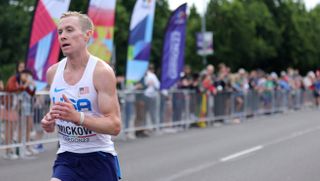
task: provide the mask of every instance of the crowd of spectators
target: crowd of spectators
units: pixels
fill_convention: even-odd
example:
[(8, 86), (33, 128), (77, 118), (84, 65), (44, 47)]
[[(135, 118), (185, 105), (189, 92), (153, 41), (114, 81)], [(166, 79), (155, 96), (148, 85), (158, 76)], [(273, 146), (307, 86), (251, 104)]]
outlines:
[[(278, 73), (274, 72), (267, 73), (261, 69), (246, 71), (243, 67), (234, 72), (226, 65), (222, 63), (217, 66), (217, 71), (213, 65), (209, 65), (203, 70), (199, 72), (193, 72), (190, 66), (186, 65), (183, 72), (181, 73), (180, 80), (169, 90), (159, 90), (159, 80), (154, 77), (154, 85), (151, 90), (147, 83), (149, 79), (147, 75), (129, 89), (125, 89), (124, 101), (125, 111), (125, 128), (130, 130), (130, 125), (135, 128), (147, 125), (156, 125), (154, 116), (157, 102), (160, 102), (159, 111), (158, 115), (159, 119), (157, 123), (163, 123), (170, 122), (174, 124), (184, 119), (186, 109), (185, 107), (187, 98), (190, 101), (188, 109), (191, 116), (199, 122), (195, 125), (201, 127), (205, 127), (208, 119), (213, 116), (222, 116), (228, 114), (233, 108), (233, 112), (240, 112), (244, 110), (245, 99), (249, 97), (249, 102), (253, 102), (250, 98), (258, 95), (262, 105), (265, 109), (272, 109), (272, 99), (274, 99), (274, 92), (282, 92), (275, 97), (287, 102), (287, 106), (291, 106), (290, 108), (294, 109), (295, 104), (289, 105), (289, 98), (303, 99), (299, 95), (302, 91), (311, 93), (313, 104), (319, 107), (320, 103), (320, 71), (309, 71), (306, 76), (302, 76), (297, 69), (289, 68)], [(136, 132), (136, 136), (148, 136), (145, 131), (142, 129)], [(223, 95), (233, 95), (233, 104), (230, 103), (230, 99)], [(241, 122), (241, 117), (232, 120), (237, 123)], [(148, 111), (153, 110), (150, 114), (151, 118), (148, 124)], [(194, 96), (186, 95), (184, 91), (192, 92)], [(153, 94), (153, 101), (148, 98), (148, 94)], [(156, 101), (156, 95), (159, 95), (161, 101)], [(135, 136), (129, 133), (127, 137), (131, 138)], [(285, 100), (283, 95), (288, 95)], [(257, 104), (251, 106), (261, 106)], [(300, 100), (291, 100), (293, 102)]]
[[(36, 132), (36, 137), (41, 137), (37, 135), (42, 133), (39, 131), (35, 131), (34, 120), (34, 98), (36, 90), (36, 85), (33, 79), (33, 75), (31, 71), (25, 68), (25, 62), (19, 62), (16, 67), (16, 71), (7, 81), (5, 86), (1, 80), (0, 91), (7, 93), (0, 95), (0, 126), (1, 137), (0, 141), (3, 140), (2, 142), (6, 145), (17, 143), (21, 143), (23, 138), (25, 142), (31, 142), (31, 133)], [(37, 147), (27, 146), (22, 150), (17, 149), (7, 148), (5, 152), (6, 152), (4, 157), (8, 159), (17, 159), (19, 155), (22, 156), (32, 156), (38, 153), (42, 145), (37, 145)]]
[[(212, 65), (208, 65), (205, 69), (199, 72), (193, 72), (192, 67), (186, 65), (177, 82), (170, 90), (160, 90), (160, 81), (155, 72), (155, 67), (151, 64), (142, 79), (134, 84), (125, 86), (124, 78), (118, 78), (123, 116), (124, 129), (128, 138), (143, 137), (149, 136), (157, 126), (155, 125), (170, 123), (170, 126), (163, 127), (178, 128), (182, 126), (181, 121), (186, 120), (186, 109), (188, 112), (188, 119), (197, 120), (193, 126), (202, 127), (206, 127), (210, 119), (214, 117), (230, 114), (231, 110), (234, 112), (240, 112), (244, 110), (245, 101), (254, 102), (252, 96), (258, 94), (264, 108), (270, 108), (275, 91), (280, 91), (289, 94), (305, 91), (311, 92), (313, 97), (312, 100), (314, 105), (320, 106), (320, 70), (314, 71), (309, 71), (306, 76), (302, 76), (297, 69), (289, 68), (278, 73), (274, 72), (267, 73), (260, 69), (248, 71), (243, 68), (241, 68), (234, 72), (226, 65), (222, 63), (216, 67)], [(6, 94), (0, 95), (0, 131), (2, 144), (8, 145), (15, 143), (20, 143), (24, 136), (26, 142), (41, 139), (43, 133), (40, 127), (37, 127), (42, 116), (41, 113), (48, 109), (47, 98), (43, 97), (35, 97), (35, 83), (32, 77), (32, 72), (25, 68), (24, 62), (17, 63), (16, 73), (13, 75), (4, 83), (0, 75), (0, 91), (4, 92), (14, 93), (20, 96), (13, 96), (13, 94)], [(30, 156), (34, 155), (43, 150), (42, 144), (34, 146), (26, 146), (25, 150), (25, 155)], [(7, 148), (5, 158), (14, 159), (18, 158), (15, 149)], [(241, 115), (233, 120), (236, 123), (241, 122)], [(22, 120), (25, 121), (25, 130), (21, 130), (22, 128), (21, 124)], [(231, 105), (230, 94), (233, 97)], [(257, 107), (261, 105), (257, 105), (252, 104), (252, 106)], [(149, 125), (147, 131), (145, 125)], [(185, 104), (188, 100), (189, 104)]]

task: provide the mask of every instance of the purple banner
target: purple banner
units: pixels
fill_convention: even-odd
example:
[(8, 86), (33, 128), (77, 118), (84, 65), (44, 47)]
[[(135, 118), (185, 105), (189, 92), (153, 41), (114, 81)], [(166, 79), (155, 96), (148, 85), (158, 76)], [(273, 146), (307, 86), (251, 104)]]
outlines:
[(185, 40), (186, 32), (186, 25), (187, 17), (186, 13), (187, 5), (186, 3), (176, 9), (172, 14), (167, 25), (166, 30), (163, 50), (162, 63), (161, 85), (161, 89), (168, 89), (177, 82), (180, 78), (180, 74), (183, 70), (184, 62)]
[(197, 53), (201, 56), (205, 56), (213, 54), (214, 51), (213, 46), (213, 32), (199, 32), (196, 34), (197, 44)]

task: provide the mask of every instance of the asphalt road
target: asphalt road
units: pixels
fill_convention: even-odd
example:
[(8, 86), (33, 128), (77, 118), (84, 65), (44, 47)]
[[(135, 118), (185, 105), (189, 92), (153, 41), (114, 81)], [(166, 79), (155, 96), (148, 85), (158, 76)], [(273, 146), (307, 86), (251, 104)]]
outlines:
[[(116, 140), (116, 148), (119, 154), (123, 175), (125, 181), (271, 181), (319, 181), (320, 173), (320, 110), (305, 110), (247, 120), (241, 124), (225, 125), (217, 127), (210, 127), (203, 129), (191, 129), (185, 132), (152, 136), (152, 137), (127, 141)], [(12, 161), (0, 159), (0, 181), (36, 181), (49, 180), (51, 172), (51, 166), (55, 156), (55, 144), (46, 145), (47, 152), (41, 154), (35, 159), (23, 159)]]

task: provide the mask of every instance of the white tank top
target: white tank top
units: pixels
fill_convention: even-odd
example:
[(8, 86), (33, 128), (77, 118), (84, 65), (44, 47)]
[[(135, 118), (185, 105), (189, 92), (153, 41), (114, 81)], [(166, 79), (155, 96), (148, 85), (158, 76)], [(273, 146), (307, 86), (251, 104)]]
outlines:
[[(94, 86), (93, 81), (93, 74), (96, 64), (99, 60), (97, 57), (91, 56), (90, 57), (86, 67), (81, 79), (74, 85), (70, 85), (65, 82), (63, 75), (67, 60), (66, 58), (59, 62), (57, 70), (50, 88), (50, 96), (52, 103), (63, 101), (62, 94), (64, 94), (70, 99), (74, 106), (77, 111), (81, 111), (85, 113), (85, 115), (92, 116), (102, 115), (101, 114), (98, 107), (97, 93)], [(67, 152), (65, 151), (76, 153), (86, 153), (100, 151), (111, 153), (112, 155), (116, 155), (114, 144), (111, 139), (110, 135), (96, 133), (82, 126), (78, 126), (73, 123), (62, 120), (56, 120), (56, 124), (58, 129), (58, 135), (59, 139), (60, 147), (57, 153)]]

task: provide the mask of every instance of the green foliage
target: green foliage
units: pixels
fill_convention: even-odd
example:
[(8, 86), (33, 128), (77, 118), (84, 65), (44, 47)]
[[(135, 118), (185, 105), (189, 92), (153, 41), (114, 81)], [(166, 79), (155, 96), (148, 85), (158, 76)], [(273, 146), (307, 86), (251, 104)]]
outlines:
[(157, 68), (157, 72), (159, 75), (160, 71), (161, 63), (162, 60), (163, 42), (165, 34), (165, 29), (171, 13), (169, 9), (168, 1), (164, 0), (158, 0), (156, 3), (156, 7), (153, 34), (153, 38), (151, 52), (150, 62), (154, 64)]
[[(114, 41), (116, 53), (116, 72), (117, 74), (121, 74), (123, 75), (125, 71), (126, 62), (127, 58), (127, 50), (129, 35), (129, 24), (131, 16), (131, 12), (134, 5), (134, 1), (132, 0), (131, 1), (127, 0), (126, 1), (122, 0), (124, 1), (117, 1), (116, 7), (115, 28), (114, 37)], [(124, 3), (131, 3), (126, 6), (125, 7)], [(130, 4), (130, 11), (128, 5), (129, 7)]]
[(319, 61), (319, 25), (320, 14), (315, 12), (317, 8), (308, 12), (305, 7), (302, 1), (286, 0), (235, 0), (231, 1), (223, 0), (211, 0), (208, 5), (207, 16), (207, 29), (214, 32), (214, 39), (215, 55), (209, 59), (213, 63), (225, 62), (234, 69), (241, 67), (248, 69), (259, 68), (269, 71), (279, 71), (291, 66), (298, 68), (305, 72), (308, 70), (317, 68)]
[(27, 43), (29, 39), (29, 30), (32, 13), (32, 8), (35, 2), (34, 0), (23, 0), (17, 1), (13, 4), (9, 4), (9, 0), (1, 2), (0, 6), (0, 12), (2, 12), (0, 18), (1, 35), (0, 38), (0, 65), (9, 64), (14, 64), (20, 60), (24, 60), (27, 49)]
[[(278, 71), (290, 66), (298, 68), (303, 72), (312, 69), (319, 68), (320, 58), (320, 43), (319, 39), (320, 31), (320, 5), (308, 11), (305, 7), (301, 0), (211, 0), (208, 4), (206, 18), (207, 31), (214, 31), (214, 46), (215, 52), (213, 56), (207, 57), (208, 63), (217, 65), (218, 63), (223, 62), (230, 66), (234, 70), (243, 67), (248, 70), (256, 68), (261, 68), (268, 71), (274, 70)], [(29, 37), (29, 31), (33, 12), (31, 10), (35, 3), (35, 0), (25, 0), (13, 1), (5, 0), (0, 2), (0, 11), (3, 12), (0, 17), (1, 34), (0, 39), (0, 70), (2, 75), (7, 77), (17, 61), (25, 59)], [(127, 60), (127, 50), (129, 31), (129, 25), (133, 8), (136, 0), (117, 0), (114, 40), (116, 52), (116, 68), (117, 74), (124, 74)], [(151, 55), (151, 62), (155, 64), (157, 68), (161, 67), (162, 50), (165, 28), (171, 13), (168, 6), (168, 0), (157, 0)], [(195, 70), (199, 70), (203, 69), (202, 58), (196, 52), (196, 33), (201, 31), (201, 18), (194, 6), (190, 7), (187, 25), (187, 31), (185, 55), (185, 60), (186, 64), (190, 64)], [(71, 2), (70, 10), (86, 12), (89, 1), (85, 0), (77, 0)]]
[(3, 80), (4, 82), (5, 85), (10, 76), (14, 75), (16, 71), (15, 72), (16, 65), (14, 64), (5, 64), (7, 65), (2, 65), (0, 68), (0, 80)]
[(70, 6), (69, 9), (71, 11), (76, 11), (84, 13), (87, 13), (89, 2), (88, 0), (71, 0)]
[(188, 64), (192, 66), (194, 70), (200, 70), (203, 68), (202, 61), (202, 57), (198, 56), (196, 52), (197, 52), (196, 41), (196, 33), (201, 31), (201, 18), (196, 9), (194, 5), (190, 8), (190, 13), (188, 17), (187, 23), (187, 27), (186, 34), (187, 34), (186, 39), (185, 61), (185, 64)]

